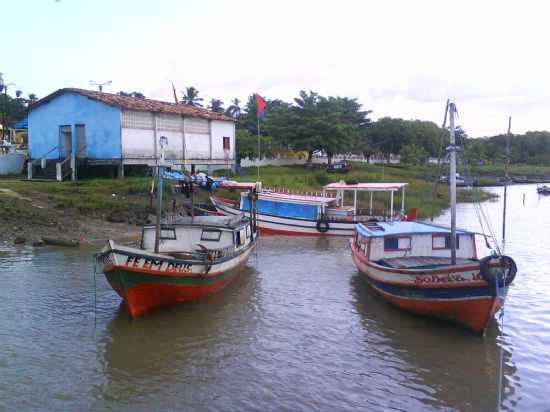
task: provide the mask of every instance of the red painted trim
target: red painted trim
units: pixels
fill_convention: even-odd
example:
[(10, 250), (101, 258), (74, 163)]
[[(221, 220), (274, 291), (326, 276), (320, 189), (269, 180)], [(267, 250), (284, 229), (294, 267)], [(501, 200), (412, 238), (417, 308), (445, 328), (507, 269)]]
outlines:
[(114, 290), (122, 297), (131, 316), (135, 317), (139, 316), (148, 311), (157, 307), (190, 301), (199, 299), (205, 296), (211, 295), (219, 291), (236, 278), (241, 272), (247, 262), (243, 262), (227, 271), (227, 276), (221, 280), (205, 285), (179, 285), (167, 284), (160, 282), (145, 282), (125, 290), (123, 287), (114, 281), (110, 282)]
[(392, 295), (373, 287), (385, 300), (402, 309), (411, 312), (423, 315), (449, 320), (467, 327), (477, 333), (483, 333), (494, 315), (501, 305), (500, 299), (490, 298), (445, 301), (423, 300), (412, 300)]

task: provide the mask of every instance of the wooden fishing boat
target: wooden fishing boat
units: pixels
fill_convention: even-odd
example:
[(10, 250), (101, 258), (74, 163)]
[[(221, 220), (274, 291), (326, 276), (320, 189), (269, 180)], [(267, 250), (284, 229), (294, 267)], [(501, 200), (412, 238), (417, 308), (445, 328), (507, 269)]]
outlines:
[[(372, 219), (392, 221), (406, 219), (405, 210), (405, 188), (408, 183), (357, 183), (349, 184), (342, 181), (324, 186), (322, 193), (317, 194), (307, 193), (293, 193), (289, 191), (264, 189), (257, 190), (257, 199), (255, 203), (258, 229), (262, 233), (273, 234), (313, 236), (353, 236), (356, 224)], [(237, 202), (212, 195), (211, 200), (220, 215), (236, 215), (243, 212), (248, 213), (250, 209), (249, 190), (241, 193), (241, 200)], [(376, 192), (389, 194), (389, 210), (376, 212), (373, 207), (373, 196)], [(368, 192), (370, 196), (369, 208), (360, 208), (358, 202), (358, 194), (362, 192)], [(400, 193), (401, 199), (401, 208), (398, 212), (394, 210), (394, 196), (396, 192)], [(351, 192), (353, 196), (353, 204), (344, 204), (344, 192)]]
[(111, 286), (124, 301), (132, 317), (136, 317), (156, 307), (194, 300), (217, 292), (237, 277), (244, 267), (256, 243), (257, 233), (254, 217), (255, 192), (253, 186), (249, 187), (251, 207), (249, 218), (242, 213), (235, 216), (193, 216), (194, 208), (191, 206), (191, 216), (186, 217), (176, 214), (169, 215), (163, 212), (163, 187), (165, 179), (173, 180), (193, 192), (193, 185), (211, 190), (218, 186), (219, 182), (203, 174), (188, 174), (178, 171), (169, 171), (164, 163), (164, 148), (167, 144), (167, 138), (162, 136), (159, 141), (161, 152), (160, 160), (153, 166), (158, 169), (157, 176), (158, 187), (156, 224), (143, 226), (140, 248), (133, 248), (115, 244), (112, 240), (96, 255), (96, 260)]
[(156, 226), (143, 226), (141, 248), (134, 248), (118, 245), (111, 240), (96, 257), (110, 285), (124, 301), (132, 317), (138, 316), (153, 308), (166, 305), (194, 300), (217, 292), (237, 277), (244, 268), (256, 242), (256, 234), (250, 218), (240, 215), (233, 217), (215, 216), (181, 217), (177, 223), (168, 225), (161, 225), (160, 247), (158, 253), (154, 253)]
[(361, 274), (375, 290), (381, 294), (384, 299), (402, 309), (415, 313), (453, 321), (463, 325), (476, 332), (483, 333), (494, 314), (502, 305), (508, 287), (513, 280), (516, 272), (515, 262), (507, 256), (489, 256), (482, 259), (477, 259), (475, 233), (462, 230), (456, 230), (456, 263), (452, 263), (450, 246), (451, 229), (420, 222), (374, 222), (366, 224), (359, 224), (354, 238), (351, 243), (352, 257)]
[(454, 115), (456, 108), (451, 102), (447, 107), (450, 120), (450, 165), (449, 182), (451, 206), (451, 227), (447, 228), (420, 222), (370, 222), (358, 224), (351, 246), (353, 260), (361, 274), (382, 297), (399, 308), (415, 313), (449, 320), (460, 324), (478, 333), (483, 333), (495, 313), (503, 304), (507, 291), (517, 272), (517, 267), (512, 258), (501, 254), (499, 248), (490, 255), (481, 259), (477, 257), (475, 233), (456, 229), (456, 151), (454, 129)]

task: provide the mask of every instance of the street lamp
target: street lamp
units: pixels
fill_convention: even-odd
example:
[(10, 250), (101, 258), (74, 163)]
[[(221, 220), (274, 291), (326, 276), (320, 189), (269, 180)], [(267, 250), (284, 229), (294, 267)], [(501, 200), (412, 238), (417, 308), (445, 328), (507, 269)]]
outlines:
[(110, 80), (102, 83), (94, 81), (95, 80), (90, 80), (90, 85), (98, 86), (100, 92), (104, 91), (103, 90), (103, 86), (107, 85), (111, 85), (112, 83), (112, 81)]

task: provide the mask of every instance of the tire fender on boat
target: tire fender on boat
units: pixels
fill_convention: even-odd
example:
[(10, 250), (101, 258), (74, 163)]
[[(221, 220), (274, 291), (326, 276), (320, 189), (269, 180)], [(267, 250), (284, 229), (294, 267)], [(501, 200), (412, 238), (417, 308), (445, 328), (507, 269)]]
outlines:
[(326, 233), (330, 228), (328, 221), (324, 220), (325, 219), (321, 219), (317, 221), (316, 226), (317, 230), (321, 233)]
[[(497, 286), (497, 281), (499, 287), (507, 286), (511, 284), (515, 278), (517, 271), (517, 266), (515, 262), (510, 256), (503, 255), (499, 257), (488, 256), (480, 259), (480, 273), (483, 278), (489, 285), (493, 287)], [(500, 268), (491, 269), (489, 266), (490, 261), (494, 259), (499, 260)]]

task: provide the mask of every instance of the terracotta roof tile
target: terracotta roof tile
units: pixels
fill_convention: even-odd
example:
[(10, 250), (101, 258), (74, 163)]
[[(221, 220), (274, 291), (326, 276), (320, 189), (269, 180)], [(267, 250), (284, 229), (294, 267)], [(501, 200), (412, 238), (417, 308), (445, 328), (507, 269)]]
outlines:
[(56, 91), (38, 101), (29, 108), (29, 111), (43, 104), (64, 93), (70, 92), (79, 94), (92, 99), (114, 106), (126, 109), (145, 111), (180, 114), (191, 117), (196, 117), (214, 120), (234, 121), (234, 119), (221, 113), (214, 112), (203, 108), (191, 106), (183, 104), (178, 104), (155, 100), (139, 98), (95, 91), (75, 88), (64, 88)]

